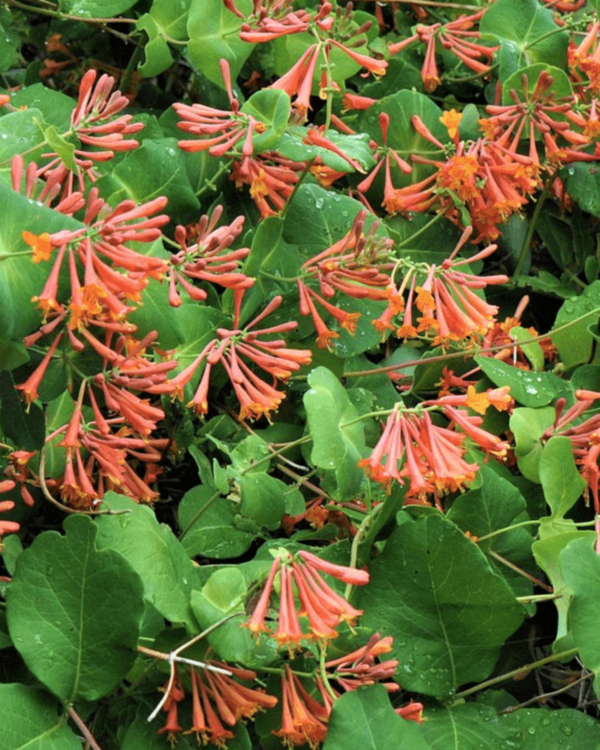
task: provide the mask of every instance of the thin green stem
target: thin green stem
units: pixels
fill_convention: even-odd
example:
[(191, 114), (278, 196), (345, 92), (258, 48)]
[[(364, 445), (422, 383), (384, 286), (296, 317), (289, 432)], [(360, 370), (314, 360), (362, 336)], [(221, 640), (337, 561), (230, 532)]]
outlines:
[(537, 520), (530, 520), (522, 522), (506, 527), (502, 528), (480, 537), (478, 537), (477, 542), (478, 544), (489, 539), (515, 529), (532, 525), (539, 525), (541, 521)]
[(199, 197), (208, 190), (215, 193), (218, 188), (216, 181), (225, 173), (230, 171), (230, 161), (225, 161), (220, 166), (218, 170), (211, 177), (204, 180), (199, 190), (195, 193), (196, 197)]
[(557, 599), (562, 598), (562, 594), (541, 594), (539, 595), (532, 595), (528, 596), (516, 597), (516, 601), (523, 604), (536, 602), (556, 600)]
[(456, 693), (454, 697), (457, 699), (463, 698), (511, 678), (516, 677), (550, 663), (564, 660), (576, 656), (578, 652), (578, 648), (573, 648), (558, 654), (549, 656), (532, 663), (528, 664), (499, 676), (485, 681), (466, 690)]
[[(316, 157), (308, 161), (298, 179), (290, 195), (287, 199), (282, 209), (277, 216), (281, 219), (284, 218), (298, 191), (300, 187), (303, 183), (310, 172), (310, 170), (316, 159)], [(293, 282), (297, 281), (294, 277)]]
[(304, 444), (312, 440), (311, 436), (304, 436), (296, 440), (289, 442), (284, 446), (276, 450), (272, 450), (269, 454), (259, 459), (240, 472), (241, 476), (243, 476), (254, 469), (258, 466), (285, 452), (285, 451), (296, 446)]
[(131, 56), (120, 82), (120, 86), (123, 91), (127, 91), (134, 71), (140, 61), (143, 57), (144, 52), (142, 47), (136, 47)]
[(430, 227), (434, 225), (443, 217), (444, 217), (450, 206), (450, 204), (448, 204), (443, 211), (435, 215), (433, 219), (428, 222), (416, 232), (401, 242), (396, 244), (395, 248), (401, 248), (418, 237), (422, 234), (426, 232)]
[(80, 21), (86, 23), (121, 23), (136, 24), (138, 19), (126, 18), (97, 18), (83, 17), (64, 13), (58, 10), (54, 10), (47, 8), (41, 8), (37, 6), (30, 6), (16, 0), (5, 0), (9, 5), (31, 13), (37, 13), (54, 17), (63, 20)]
[(554, 593), (552, 587), (546, 584), (522, 569), (493, 550), (489, 550), (487, 554), (488, 554), (499, 562), (525, 578), (534, 584), (544, 589), (550, 593)]
[(536, 45), (547, 38), (560, 33), (564, 33), (565, 30), (563, 26), (558, 26), (547, 32), (543, 34), (531, 42), (527, 43), (523, 49), (524, 52), (528, 50), (532, 47)]
[(30, 248), (29, 250), (18, 251), (10, 253), (4, 254), (0, 254), (0, 262), (9, 259), (21, 256), (31, 256), (32, 252)]
[(392, 408), (393, 409), (380, 410), (367, 413), (359, 416), (347, 422), (340, 424), (340, 429), (348, 427), (365, 419), (373, 417), (384, 416), (388, 416), (396, 409)]
[(261, 270), (258, 275), (263, 277), (282, 282), (291, 283), (296, 283), (299, 277), (288, 277), (278, 276)]
[(179, 540), (183, 539), (185, 536), (206, 511), (211, 507), (215, 500), (219, 497), (221, 493), (217, 490), (209, 499), (197, 512), (184, 528), (179, 535)]
[(537, 202), (529, 224), (527, 233), (519, 254), (516, 266), (514, 272), (514, 279), (520, 276), (527, 257), (539, 218), (544, 204), (550, 193), (550, 189), (558, 173), (557, 169), (548, 179), (540, 196)]
[[(476, 348), (476, 347), (427, 358), (412, 360), (401, 363), (365, 370), (343, 373), (343, 378), (362, 377), (404, 369), (420, 365), (448, 361), (452, 359), (473, 357), (472, 356), (497, 352), (511, 347), (503, 343), (492, 347)], [(541, 341), (570, 328), (600, 311), (600, 306), (548, 332), (519, 342), (519, 346)], [(306, 376), (294, 376), (296, 380), (306, 379)]]
[[(368, 527), (375, 517), (384, 506), (384, 503), (380, 503), (363, 519), (352, 542), (349, 568), (356, 568), (358, 559), (358, 550), (364, 536)], [(346, 586), (344, 595), (346, 599), (349, 599), (352, 591), (353, 585), (349, 583)]]
[(329, 683), (329, 677), (327, 673), (325, 665), (326, 650), (323, 646), (320, 651), (319, 666), (319, 670), (322, 681), (325, 688), (330, 695), (334, 701), (337, 700), (337, 696), (331, 687)]

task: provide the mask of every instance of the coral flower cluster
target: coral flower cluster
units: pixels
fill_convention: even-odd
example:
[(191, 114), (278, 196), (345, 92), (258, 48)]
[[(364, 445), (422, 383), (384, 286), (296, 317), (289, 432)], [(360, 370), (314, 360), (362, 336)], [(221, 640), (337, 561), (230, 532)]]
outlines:
[[(343, 621), (352, 623), (363, 613), (351, 605), (328, 585), (322, 577), (322, 572), (347, 584), (363, 586), (369, 582), (369, 576), (367, 572), (331, 563), (303, 550), (296, 555), (283, 551), (275, 557), (264, 589), (246, 626), (254, 633), (272, 632), (266, 621), (276, 576), (279, 580), (280, 599), (277, 630), (272, 634), (280, 646), (286, 646), (293, 651), (304, 639), (328, 640), (337, 637), (336, 627)], [(307, 627), (302, 625), (299, 614), (307, 618)], [(294, 590), (296, 590), (300, 605), (300, 614), (297, 608)]]
[[(205, 367), (193, 397), (186, 405), (202, 416), (208, 412), (208, 393), (212, 368), (219, 363), (226, 371), (240, 405), (239, 419), (256, 419), (277, 410), (285, 394), (258, 376), (245, 361), (246, 359), (271, 376), (274, 381), (287, 379), (303, 365), (311, 362), (311, 350), (289, 349), (284, 340), (269, 338), (270, 335), (292, 330), (298, 325), (294, 321), (258, 329), (256, 325), (281, 305), (283, 298), (279, 296), (273, 299), (264, 310), (242, 329), (217, 329), (217, 337), (208, 343), (191, 364), (168, 382), (149, 388), (148, 393), (166, 393), (182, 398), (185, 389), (203, 363)], [(240, 295), (237, 301), (237, 309), (234, 321), (234, 327), (239, 321)]]

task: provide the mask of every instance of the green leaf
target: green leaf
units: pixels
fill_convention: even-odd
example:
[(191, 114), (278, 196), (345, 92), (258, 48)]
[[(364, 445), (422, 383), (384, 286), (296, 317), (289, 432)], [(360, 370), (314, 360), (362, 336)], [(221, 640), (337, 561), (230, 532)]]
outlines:
[(510, 329), (510, 337), (513, 341), (517, 342), (531, 365), (534, 371), (538, 371), (543, 370), (544, 364), (544, 354), (539, 342), (531, 342), (531, 332), (520, 326), (516, 326)]
[(547, 750), (555, 747), (567, 750), (598, 750), (600, 739), (600, 722), (578, 710), (566, 708), (549, 710), (541, 708), (539, 709), (525, 709), (500, 717), (500, 726), (510, 728), (515, 748), (520, 746), (527, 750)]
[(86, 18), (107, 18), (119, 15), (130, 8), (135, 4), (136, 0), (59, 0), (59, 9), (65, 13)]
[(404, 521), (390, 536), (381, 556), (370, 567), (371, 579), (369, 585), (358, 592), (357, 605), (365, 611), (361, 624), (394, 637), (392, 657), (401, 660), (396, 677), (405, 689), (435, 696), (446, 696), (464, 683), (484, 680), (492, 673), (503, 641), (516, 630), (524, 617), (524, 610), (516, 601), (507, 583), (493, 571), (483, 552), (452, 523), (437, 513), (413, 520), (403, 510), (399, 517)]
[(144, 50), (145, 54), (145, 63), (138, 65), (138, 70), (141, 75), (148, 78), (158, 75), (168, 69), (172, 63), (173, 59), (169, 45), (161, 33), (161, 29), (153, 16), (149, 13), (146, 13), (136, 21), (136, 29), (145, 31), (148, 36), (148, 41), (145, 46)]
[[(301, 248), (304, 260), (308, 259), (332, 245), (349, 231), (357, 215), (364, 207), (359, 201), (325, 189), (313, 184), (303, 184), (296, 193), (286, 215), (283, 232), (283, 239), (287, 242)], [(366, 229), (373, 223), (367, 218)], [(383, 236), (388, 236), (383, 228), (380, 231)]]
[[(190, 62), (195, 67), (212, 82), (223, 88), (224, 84), (219, 64), (220, 59), (226, 59), (230, 65), (232, 81), (236, 79), (244, 62), (253, 50), (254, 45), (241, 41), (238, 34), (243, 20), (227, 9), (221, 0), (192, 0), (190, 8), (187, 27), (190, 40), (186, 55)], [(246, 18), (252, 13), (253, 5), (251, 0), (236, 0), (236, 7)]]
[[(518, 489), (507, 480), (499, 476), (493, 469), (484, 465), (480, 467), (481, 487), (469, 491), (455, 499), (446, 517), (462, 530), (478, 537), (483, 537), (511, 525), (526, 510), (526, 502)], [(486, 554), (493, 550), (521, 568), (531, 568), (533, 564), (531, 553), (531, 534), (523, 529), (516, 529), (477, 543), (478, 547)], [(489, 558), (490, 565), (505, 578), (517, 596), (524, 596), (532, 593), (532, 584), (522, 576), (503, 565), (498, 563), (494, 558)]]
[(179, 322), (180, 312), (183, 308), (177, 308), (171, 307), (168, 301), (168, 285), (152, 279), (142, 293), (142, 301), (137, 308), (128, 315), (128, 320), (138, 327), (136, 334), (140, 338), (154, 331), (159, 332), (158, 346), (164, 349), (174, 349), (182, 342), (183, 336)]
[(16, 571), (7, 593), (7, 616), (10, 634), (17, 649), (32, 673), (62, 700), (73, 701), (77, 699), (96, 700), (110, 693), (129, 671), (136, 658), (136, 647), (143, 615), (142, 584), (138, 575), (121, 555), (113, 551), (98, 551), (95, 546), (96, 526), (87, 516), (70, 516), (64, 522), (66, 537), (54, 532), (45, 532), (36, 537), (31, 547), (19, 556)]
[(511, 395), (518, 403), (528, 407), (540, 407), (545, 406), (558, 396), (569, 392), (569, 386), (562, 380), (551, 373), (543, 372), (534, 373), (517, 368), (491, 357), (476, 356), (474, 359), (488, 377), (497, 386), (509, 386)]
[(130, 511), (127, 515), (103, 516), (97, 519), (98, 533), (97, 545), (99, 549), (112, 549), (118, 551), (138, 573), (144, 585), (144, 597), (151, 604), (167, 619), (175, 623), (194, 624), (189, 603), (194, 580), (194, 568), (185, 550), (168, 526), (158, 523), (152, 510), (148, 507), (139, 505), (132, 499), (110, 492), (105, 495), (103, 504), (112, 509)]
[(600, 630), (598, 626), (600, 615), (600, 556), (596, 552), (590, 539), (574, 539), (560, 554), (559, 562), (561, 573), (572, 595), (568, 616), (568, 622), (574, 645), (579, 650), (579, 657), (584, 666), (596, 673), (595, 684), (595, 693), (600, 694)]
[(552, 519), (563, 517), (581, 496), (587, 485), (576, 467), (571, 441), (568, 437), (553, 436), (542, 449), (539, 465), (539, 474), (546, 500), (552, 511), (551, 515)]
[(348, 425), (359, 416), (357, 411), (351, 403), (345, 390), (335, 376), (324, 367), (318, 367), (309, 373), (308, 382), (310, 389), (304, 394), (304, 404), (306, 409), (308, 430), (313, 442), (310, 460), (318, 467), (334, 472), (340, 494), (343, 499), (350, 499), (357, 491), (364, 477), (363, 471), (356, 465), (365, 455), (364, 428), (361, 420)]
[[(418, 115), (433, 135), (443, 144), (449, 143), (448, 129), (440, 123), (439, 119), (442, 115), (442, 110), (427, 96), (414, 91), (402, 90), (380, 100), (359, 116), (357, 124), (358, 130), (366, 132), (377, 142), (381, 142), (381, 131), (378, 119), (382, 111), (388, 114), (393, 125), (389, 130), (387, 146), (395, 150), (397, 154), (412, 166), (412, 174), (406, 175), (392, 162), (392, 181), (395, 187), (399, 188), (421, 181), (435, 170), (434, 166), (421, 164), (411, 164), (410, 155), (417, 153), (425, 157), (443, 159), (444, 155), (439, 148), (419, 134), (413, 126), (411, 120), (414, 115)], [(383, 186), (383, 175), (381, 174), (375, 185)]]
[(264, 133), (254, 133), (252, 137), (254, 153), (259, 153), (272, 149), (277, 143), (286, 130), (290, 114), (290, 96), (285, 92), (278, 89), (263, 89), (253, 94), (240, 109), (242, 111), (267, 127)]
[(178, 508), (179, 523), (182, 530), (187, 528), (189, 524), (194, 523), (180, 540), (190, 557), (201, 555), (205, 557), (220, 559), (230, 559), (238, 557), (248, 550), (253, 540), (253, 535), (235, 527), (236, 512), (232, 503), (215, 492), (214, 488), (207, 485), (198, 485), (185, 494)]
[(177, 146), (177, 142), (175, 138), (145, 139), (140, 147), (134, 150), (118, 163), (109, 176), (105, 177), (96, 184), (112, 205), (126, 199), (132, 199), (141, 204), (163, 195), (169, 199), (167, 210), (172, 220), (176, 221), (196, 218), (199, 202), (192, 189), (186, 171), (184, 154)]
[[(37, 235), (47, 232), (51, 234), (62, 229), (76, 230), (81, 229), (84, 225), (56, 211), (47, 208), (15, 192), (7, 186), (0, 184), (0, 201), (3, 211), (3, 218), (0, 224), (0, 297), (2, 301), (0, 308), (0, 332), (3, 339), (18, 341), (38, 328), (41, 320), (41, 314), (30, 299), (41, 293), (55, 258), (55, 252), (49, 261), (34, 263), (30, 254), (21, 254), (29, 249), (21, 236), (25, 230)], [(9, 116), (0, 118), (0, 131), (3, 124)]]
[[(548, 90), (548, 95), (554, 95), (554, 101), (558, 103), (561, 99), (573, 96), (573, 90), (569, 79), (564, 71), (549, 64), (540, 63), (522, 68), (505, 80), (502, 87), (503, 97), (503, 104), (507, 106), (515, 104), (510, 94), (513, 89), (522, 101), (529, 98), (533, 93), (538, 83), (541, 73), (545, 72), (553, 79), (552, 84)], [(525, 78), (525, 87), (522, 85)], [(526, 127), (528, 132), (528, 123)]]
[(0, 167), (8, 168), (12, 159), (16, 154), (27, 153), (29, 160), (39, 157), (42, 148), (45, 144), (44, 137), (36, 122), (43, 119), (43, 114), (37, 109), (33, 108), (10, 113), (0, 117)]
[(15, 32), (12, 23), (11, 11), (7, 8), (2, 8), (0, 11), (0, 72), (4, 72), (10, 69), (14, 65), (18, 58), (18, 50), (20, 46), (20, 41), (19, 34)]
[(556, 345), (561, 360), (567, 369), (588, 362), (591, 358), (594, 339), (588, 329), (591, 323), (596, 323), (600, 312), (600, 280), (594, 282), (585, 289), (581, 295), (566, 300), (557, 314), (554, 329), (581, 318), (577, 322), (562, 331), (554, 333), (550, 332), (552, 342)]
[[(318, 156), (323, 164), (341, 172), (355, 172), (354, 167), (343, 157), (324, 147), (318, 146), (305, 142), (306, 129), (300, 126), (291, 125), (276, 144), (276, 151), (283, 156), (298, 162), (311, 160)], [(342, 134), (332, 129), (322, 133), (326, 137), (346, 154), (350, 158), (359, 163), (364, 172), (376, 164), (369, 143), (371, 138), (366, 134), (358, 134), (352, 135)]]
[(569, 196), (582, 210), (595, 216), (600, 218), (600, 176), (597, 165), (593, 163), (580, 162), (569, 165), (568, 168), (561, 170), (561, 176), (565, 183), (565, 186)]
[(568, 34), (555, 23), (552, 11), (535, 0), (498, 0), (483, 17), (480, 24), (480, 33), (496, 36), (502, 45), (499, 53), (500, 71), (500, 79), (504, 81), (520, 69), (538, 62), (566, 68), (566, 53), (569, 40)]
[(11, 684), (0, 684), (0, 724), (2, 728), (2, 750), (75, 750), (81, 750), (81, 741), (70, 729), (59, 714), (60, 707), (56, 700), (40, 688), (15, 683)]
[(494, 750), (516, 748), (527, 750), (545, 750), (557, 747), (581, 750), (597, 750), (597, 744), (600, 740), (600, 723), (579, 711), (568, 709), (523, 709), (499, 717), (493, 708), (484, 704), (466, 704), (442, 708), (426, 709), (427, 720), (423, 725), (423, 731), (433, 750)]
[[(17, 368), (29, 361), (29, 353), (23, 344), (19, 342), (5, 340), (0, 337), (0, 370), (12, 370)], [(0, 291), (0, 298), (2, 294)]]
[(431, 222), (431, 215), (416, 213), (409, 219), (400, 214), (387, 218), (385, 222), (398, 236), (399, 242), (397, 247), (402, 258), (409, 258), (415, 262), (425, 262), (431, 264), (439, 264), (449, 257), (459, 241), (461, 233), (453, 223), (448, 220), (442, 218), (423, 231), (424, 227)]
[(392, 708), (385, 688), (379, 684), (346, 693), (334, 703), (323, 750), (390, 750), (430, 750), (431, 746), (426, 740), (424, 729), (413, 722), (405, 720), (398, 716)]
[[(589, 544), (591, 539), (596, 535), (590, 531), (577, 531), (573, 525), (564, 527), (568, 530), (561, 532), (548, 520), (542, 518), (543, 522), (540, 527), (540, 539), (532, 544), (532, 550), (537, 563), (546, 574), (553, 588), (553, 592), (559, 597), (554, 601), (558, 614), (558, 622), (556, 630), (556, 638), (553, 652), (563, 651), (563, 647), (555, 645), (561, 640), (570, 637), (570, 631), (567, 621), (567, 615), (571, 598), (571, 593), (563, 577), (559, 563), (561, 553), (573, 540), (580, 540)], [(573, 643), (569, 642), (566, 647), (570, 647)]]
[(244, 607), (244, 602), (248, 594), (248, 585), (241, 568), (232, 566), (217, 571), (211, 575), (201, 591), (195, 590), (192, 594), (192, 605), (195, 617), (203, 631), (234, 612), (239, 612), (240, 616), (231, 618), (207, 636), (209, 644), (223, 660), (244, 664), (252, 668), (267, 665), (277, 658), (277, 647), (274, 640), (266, 639), (257, 645), (249, 630), (240, 626), (247, 619)]
[(37, 450), (43, 446), (46, 434), (43, 412), (37, 404), (32, 404), (27, 410), (26, 405), (15, 388), (15, 382), (11, 373), (6, 371), (0, 373), (0, 426), (5, 436), (13, 441), (20, 449), (32, 451)]
[(239, 507), (239, 513), (243, 516), (251, 519), (261, 526), (273, 531), (278, 528), (282, 517), (285, 513), (285, 500), (284, 493), (289, 489), (283, 482), (265, 473), (247, 473), (239, 482), (241, 501)]
[(64, 164), (69, 170), (73, 170), (74, 164), (74, 158), (75, 146), (60, 135), (54, 125), (46, 126), (38, 121), (36, 123), (42, 132), (45, 140), (48, 145), (59, 157)]
[(512, 731), (505, 725), (492, 707), (481, 704), (475, 704), (471, 703), (440, 708), (426, 709), (426, 716), (427, 720), (423, 725), (423, 733), (433, 750), (497, 750), (503, 747), (507, 750), (511, 747), (510, 743), (516, 733)]
[(516, 446), (515, 454), (517, 458), (518, 466), (523, 476), (533, 482), (540, 483), (539, 464), (543, 447), (541, 438), (545, 431), (553, 424), (555, 417), (555, 410), (552, 406), (537, 409), (525, 408), (516, 408), (510, 418), (510, 429), (515, 436)]
[[(45, 86), (40, 82), (23, 88), (11, 95), (11, 105), (26, 112), (34, 109), (39, 110), (43, 116), (43, 120), (49, 125), (54, 125), (62, 133), (71, 129), (71, 124), (70, 120), (72, 111), (76, 105), (75, 101), (70, 97), (60, 92)], [(32, 122), (40, 117), (32, 116)], [(44, 126), (44, 121), (39, 124)]]

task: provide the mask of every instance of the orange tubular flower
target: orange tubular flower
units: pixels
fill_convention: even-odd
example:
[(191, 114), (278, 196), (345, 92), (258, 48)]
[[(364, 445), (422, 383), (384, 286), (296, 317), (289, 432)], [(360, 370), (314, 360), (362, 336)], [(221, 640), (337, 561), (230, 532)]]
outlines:
[(93, 183), (100, 175), (94, 168), (94, 162), (104, 162), (112, 159), (116, 151), (128, 151), (134, 149), (139, 145), (138, 141), (127, 137), (140, 131), (144, 126), (142, 122), (132, 123), (132, 115), (119, 114), (130, 102), (120, 91), (112, 91), (115, 81), (113, 77), (103, 74), (96, 83), (97, 71), (88, 69), (81, 81), (78, 102), (71, 115), (71, 131), (77, 137), (80, 146), (90, 146), (103, 149), (99, 151), (89, 151), (75, 147), (72, 167), (66, 165), (58, 153), (52, 152), (42, 155), (50, 160), (46, 165), (36, 170), (36, 177), (45, 179), (48, 187), (53, 192), (52, 199), (62, 190), (62, 199), (66, 200), (74, 194), (74, 180), (76, 177), (80, 193), (84, 191), (86, 178)]
[[(297, 280), (301, 315), (311, 315), (318, 335), (317, 343), (320, 348), (330, 345), (331, 339), (340, 337), (337, 332), (329, 330), (316, 309), (315, 302), (325, 309), (345, 329), (354, 334), (359, 313), (349, 313), (328, 302), (338, 291), (356, 299), (388, 300), (389, 277), (385, 270), (388, 250), (391, 246), (391, 240), (377, 236), (377, 221), (372, 225), (366, 234), (364, 230), (367, 211), (359, 211), (349, 232), (341, 239), (303, 264), (301, 277)], [(308, 284), (311, 279), (318, 282), (321, 294), (317, 294)]]
[[(286, 663), (285, 673), (282, 677), (282, 728), (273, 732), (275, 736), (280, 737), (287, 747), (300, 746), (308, 743), (312, 749), (324, 741), (327, 731), (327, 727), (323, 720), (324, 707), (313, 699), (309, 708), (306, 701), (306, 694), (298, 678), (292, 672), (290, 668)], [(315, 713), (315, 708), (320, 716)]]
[(24, 396), (28, 406), (39, 397), (37, 389), (42, 381), (48, 367), (56, 349), (62, 338), (63, 334), (59, 333), (54, 339), (47, 352), (40, 363), (34, 371), (24, 383), (15, 386)]
[[(11, 521), (0, 520), (0, 551), (1, 549), (1, 538), (3, 534), (15, 533), (19, 531), (20, 527), (19, 523)], [(4, 494), (11, 491), (16, 488), (16, 483), (12, 480), (2, 480), (0, 483), (0, 495)], [(0, 501), (0, 513), (11, 511), (15, 506), (15, 503), (10, 500)]]
[(239, 161), (235, 161), (233, 165), (232, 178), (238, 188), (245, 184), (250, 186), (250, 194), (253, 199), (263, 218), (274, 215), (281, 211), (293, 193), (295, 186), (299, 179), (298, 172), (304, 170), (304, 163), (295, 162), (281, 157), (273, 153), (266, 153), (254, 158), (246, 157)]
[(405, 706), (395, 709), (396, 713), (405, 720), (413, 721), (419, 724), (423, 724), (423, 715), (424, 707), (422, 703), (411, 701)]
[(411, 481), (406, 495), (405, 504), (429, 504), (427, 496), (435, 493), (436, 499), (445, 493), (461, 490), (473, 480), (479, 467), (475, 464), (467, 464), (463, 458), (465, 450), (462, 446), (465, 436), (448, 429), (433, 424), (427, 411), (419, 415), (403, 412), (399, 406), (390, 415), (382, 436), (368, 459), (364, 459), (358, 463), (374, 480), (381, 483), (389, 489), (393, 479), (404, 485), (404, 477)]
[[(276, 574), (280, 574), (280, 607), (277, 630), (273, 636), (281, 646), (287, 646), (292, 652), (302, 639), (328, 640), (337, 636), (336, 627), (343, 621), (354, 622), (363, 612), (353, 607), (342, 597), (333, 591), (320, 575), (324, 573), (352, 585), (365, 585), (369, 579), (368, 573), (327, 562), (307, 551), (301, 551), (294, 556), (284, 551), (275, 558), (264, 589), (252, 617), (245, 626), (255, 633), (270, 632), (265, 623), (268, 606), (272, 594)], [(300, 605), (300, 617), (308, 618), (308, 632), (302, 631), (294, 598), (294, 585), (297, 591)]]
[(220, 362), (229, 377), (241, 407), (238, 419), (256, 419), (277, 410), (285, 395), (261, 379), (243, 360), (249, 360), (277, 380), (286, 380), (303, 365), (311, 361), (311, 351), (288, 349), (282, 339), (261, 339), (265, 335), (282, 333), (296, 328), (298, 324), (294, 321), (256, 330), (258, 323), (273, 312), (284, 301), (281, 296), (274, 298), (261, 313), (242, 330), (235, 327), (239, 322), (239, 311), (244, 288), (235, 290), (238, 294), (234, 319), (234, 329), (217, 328), (217, 338), (210, 341), (194, 362), (170, 381), (145, 389), (150, 393), (168, 393), (182, 398), (184, 389), (200, 366), (205, 362), (205, 369), (199, 385), (193, 398), (188, 404), (198, 414), (206, 414), (208, 410), (207, 395), (211, 368)]
[(600, 515), (600, 468), (598, 462), (600, 455), (600, 414), (596, 413), (581, 421), (581, 417), (591, 408), (600, 397), (600, 393), (583, 390), (577, 390), (576, 394), (577, 402), (564, 413), (566, 402), (564, 398), (558, 399), (555, 405), (556, 414), (554, 424), (543, 434), (542, 439), (546, 440), (555, 435), (567, 437), (571, 442), (574, 457), (580, 468), (580, 474), (587, 484), (585, 495), (587, 501), (591, 492), (593, 499), (595, 516)]
[(213, 211), (211, 216), (203, 215), (197, 227), (195, 244), (188, 246), (185, 227), (179, 225), (175, 231), (175, 238), (182, 250), (172, 255), (170, 274), (170, 304), (177, 307), (183, 303), (175, 287), (177, 283), (194, 300), (205, 300), (208, 293), (194, 286), (190, 282), (196, 280), (217, 284), (226, 288), (237, 289), (249, 288), (253, 283), (253, 279), (238, 271), (239, 264), (250, 252), (250, 248), (241, 248), (227, 251), (242, 231), (245, 217), (238, 217), (228, 226), (216, 227), (224, 208), (219, 205)]

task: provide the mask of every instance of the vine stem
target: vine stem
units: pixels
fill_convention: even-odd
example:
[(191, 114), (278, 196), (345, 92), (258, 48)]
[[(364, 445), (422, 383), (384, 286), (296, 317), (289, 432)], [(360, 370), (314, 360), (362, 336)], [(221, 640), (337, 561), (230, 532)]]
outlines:
[(454, 697), (458, 699), (466, 697), (474, 693), (492, 686), (511, 678), (521, 675), (525, 672), (528, 672), (550, 663), (571, 658), (578, 654), (578, 648), (573, 648), (557, 654), (549, 656), (532, 663), (528, 664), (499, 676), (485, 681), (466, 690), (456, 693)]
[(525, 239), (521, 248), (514, 272), (514, 277), (520, 276), (527, 257), (527, 253), (530, 248), (534, 233), (544, 204), (550, 193), (550, 189), (558, 173), (557, 169), (548, 179), (540, 196), (536, 204), (528, 229)]
[[(384, 507), (384, 503), (380, 503), (363, 519), (352, 542), (349, 567), (356, 568), (358, 557), (358, 549), (368, 526), (373, 520), (379, 511)], [(347, 583), (345, 590), (344, 597), (348, 600), (353, 588), (353, 584)]]
[(554, 697), (567, 691), (573, 687), (589, 679), (594, 676), (595, 672), (588, 672), (574, 682), (570, 682), (566, 685), (556, 690), (538, 695), (518, 705), (508, 707), (499, 712), (499, 715), (504, 715), (512, 713), (520, 709), (537, 702), (544, 703), (546, 702), (548, 698)]
[[(389, 4), (409, 4), (417, 6), (445, 8), (450, 8), (460, 10), (472, 10), (476, 11), (481, 10), (481, 6), (473, 5), (469, 5), (458, 3), (446, 2), (442, 2), (438, 0), (385, 0)], [(377, 2), (380, 0), (367, 0), (366, 1)]]
[(488, 554), (496, 560), (536, 585), (544, 589), (550, 593), (554, 593), (553, 588), (549, 586), (530, 574), (520, 568), (499, 554), (492, 550), (489, 550)]
[(270, 453), (256, 461), (240, 472), (241, 476), (245, 475), (250, 471), (254, 470), (258, 466), (265, 462), (266, 462), (292, 448), (296, 446), (304, 444), (313, 440), (310, 436), (306, 435), (294, 441), (289, 442), (282, 447), (276, 450), (271, 446), (269, 446)]
[(84, 736), (87, 742), (92, 749), (93, 750), (102, 750), (91, 733), (91, 732), (72, 706), (67, 706), (67, 712)]
[[(363, 377), (377, 374), (390, 372), (419, 365), (445, 361), (462, 357), (466, 358), (480, 354), (492, 353), (511, 348), (505, 344), (501, 344), (492, 347), (480, 348), (472, 348), (427, 358), (425, 359), (418, 359), (392, 365), (365, 370), (349, 372), (343, 374), (343, 378), (356, 377)], [(525, 344), (534, 343), (549, 338), (558, 333), (568, 329), (594, 314), (600, 312), (600, 307), (598, 307), (556, 328), (549, 332), (518, 342), (519, 347)], [(295, 380), (306, 379), (306, 376), (295, 376)]]
[(47, 500), (56, 507), (68, 514), (75, 515), (86, 515), (90, 516), (109, 515), (124, 515), (132, 513), (129, 509), (119, 510), (113, 510), (109, 509), (101, 510), (89, 510), (72, 508), (62, 503), (52, 496), (48, 489), (45, 476), (45, 450), (43, 447), (40, 451), (40, 460), (38, 476), (39, 484), (42, 493)]
[(25, 11), (32, 12), (55, 17), (61, 20), (65, 20), (80, 21), (86, 23), (121, 23), (136, 24), (138, 20), (130, 18), (93, 18), (77, 16), (64, 13), (58, 10), (27, 5), (16, 0), (7, 0), (8, 4)]
[(199, 519), (211, 506), (216, 499), (222, 494), (217, 490), (196, 513), (193, 517), (184, 528), (179, 535), (179, 540), (182, 540)]
[[(162, 698), (147, 719), (148, 722), (153, 721), (158, 714), (165, 703), (172, 689), (175, 678), (175, 665), (177, 661), (183, 661), (179, 656), (182, 651), (189, 647), (208, 635), (229, 620), (242, 614), (241, 612), (235, 612), (223, 618), (173, 651), (167, 654), (138, 646), (137, 650), (143, 653), (149, 653), (153, 658), (157, 658), (168, 661), (170, 665), (170, 676)], [(183, 660), (188, 663), (195, 663), (190, 660)], [(224, 670), (228, 675), (232, 674), (226, 670)], [(219, 667), (212, 670), (218, 669), (221, 671)]]
[(477, 545), (481, 542), (515, 529), (532, 525), (539, 525), (541, 521), (537, 520), (528, 520), (499, 529), (477, 538)]
[(449, 209), (451, 204), (448, 204), (442, 211), (436, 214), (434, 218), (429, 221), (416, 232), (395, 245), (395, 249), (401, 248), (425, 232), (434, 225), (442, 218), (444, 217), (446, 213)]

